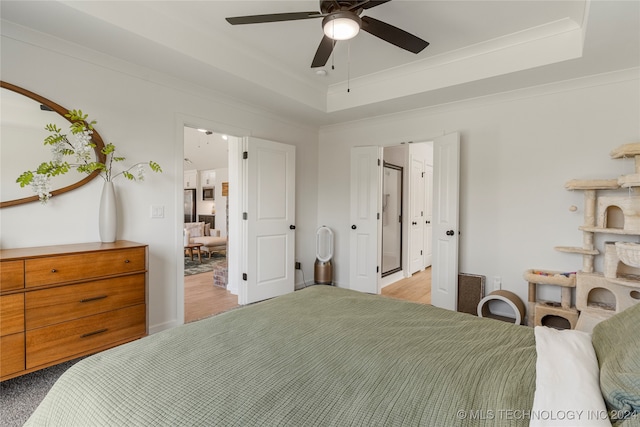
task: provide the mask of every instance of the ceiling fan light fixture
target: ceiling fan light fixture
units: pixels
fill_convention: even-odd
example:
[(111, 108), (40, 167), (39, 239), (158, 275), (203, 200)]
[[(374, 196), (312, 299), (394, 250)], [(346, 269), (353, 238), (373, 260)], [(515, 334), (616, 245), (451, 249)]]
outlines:
[(334, 40), (347, 40), (356, 36), (360, 30), (362, 21), (359, 16), (352, 12), (346, 11), (341, 11), (330, 14), (323, 19), (323, 31), (326, 36)]

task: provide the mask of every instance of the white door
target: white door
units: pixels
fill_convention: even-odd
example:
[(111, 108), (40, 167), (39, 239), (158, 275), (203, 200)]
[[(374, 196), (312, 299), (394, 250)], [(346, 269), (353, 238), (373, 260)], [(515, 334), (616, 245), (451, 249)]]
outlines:
[(409, 275), (424, 269), (424, 233), (425, 193), (424, 160), (423, 158), (412, 155), (410, 157), (410, 175), (411, 179), (410, 186), (410, 210), (409, 227), (410, 231), (409, 235), (410, 251), (410, 268)]
[(353, 147), (351, 153), (351, 176), (350, 271), (350, 289), (375, 294), (380, 292), (379, 284), (380, 274), (381, 247), (380, 240), (382, 233), (380, 217), (382, 209), (381, 191), (382, 187), (382, 147), (369, 146), (367, 147)]
[(431, 296), (433, 305), (452, 310), (456, 310), (457, 294), (458, 264), (458, 231), (459, 167), (460, 141), (458, 133), (453, 133), (434, 139), (433, 148), (434, 152), (433, 183), (434, 192), (433, 197), (433, 253), (432, 286)]
[(274, 297), (294, 291), (295, 208), (295, 146), (253, 138), (245, 138), (243, 160), (243, 223), (243, 274), (239, 296), (239, 304), (246, 304)]
[(432, 236), (432, 225), (433, 211), (432, 207), (433, 203), (433, 166), (427, 164), (425, 167), (425, 206), (424, 229), (424, 267), (426, 268), (432, 265), (432, 255), (433, 251)]

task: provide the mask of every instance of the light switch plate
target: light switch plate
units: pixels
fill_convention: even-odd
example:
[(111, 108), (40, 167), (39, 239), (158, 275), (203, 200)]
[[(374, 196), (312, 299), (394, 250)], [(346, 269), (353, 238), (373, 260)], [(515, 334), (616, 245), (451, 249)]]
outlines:
[(164, 206), (162, 205), (151, 205), (151, 218), (164, 218)]

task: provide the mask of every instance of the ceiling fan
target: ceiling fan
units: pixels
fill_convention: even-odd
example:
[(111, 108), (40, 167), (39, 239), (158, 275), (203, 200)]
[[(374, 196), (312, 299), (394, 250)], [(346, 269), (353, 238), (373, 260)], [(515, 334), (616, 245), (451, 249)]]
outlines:
[(430, 44), (414, 35), (384, 22), (368, 16), (360, 16), (363, 11), (386, 3), (391, 0), (366, 0), (354, 1), (320, 0), (320, 12), (315, 11), (243, 16), (225, 18), (229, 23), (233, 25), (263, 23), (322, 18), (322, 25), (324, 34), (311, 65), (312, 68), (321, 67), (325, 65), (331, 54), (337, 40), (347, 40), (356, 36), (361, 29), (396, 46), (416, 54), (420, 52)]

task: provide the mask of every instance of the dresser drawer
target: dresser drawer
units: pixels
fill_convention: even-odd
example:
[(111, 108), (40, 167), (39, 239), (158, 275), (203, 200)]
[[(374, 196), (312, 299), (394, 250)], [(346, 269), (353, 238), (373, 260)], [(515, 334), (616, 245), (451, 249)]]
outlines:
[(6, 295), (0, 296), (0, 336), (3, 336), (24, 331), (25, 327), (24, 318), (24, 296), (23, 292), (18, 294)]
[(0, 352), (0, 377), (2, 377), (21, 371), (25, 369), (25, 336), (23, 332), (11, 335), (0, 337), (0, 348), (2, 349)]
[(121, 341), (139, 338), (146, 334), (146, 309), (144, 303), (114, 311), (99, 314), (26, 332), (26, 368), (30, 369), (63, 358), (90, 352), (95, 349)]
[(4, 261), (0, 262), (0, 291), (6, 291), (20, 289), (24, 288), (25, 277), (24, 270), (24, 260), (17, 260), (15, 261)]
[(26, 329), (30, 330), (37, 328), (64, 322), (133, 305), (145, 304), (145, 272), (129, 276), (125, 276), (85, 283), (57, 287), (28, 292), (26, 296)]
[(76, 281), (105, 276), (140, 271), (144, 271), (146, 264), (146, 252), (145, 247), (137, 248), (81, 253), (70, 255), (56, 256), (33, 259), (26, 259), (25, 264), (25, 283), (27, 288)]

